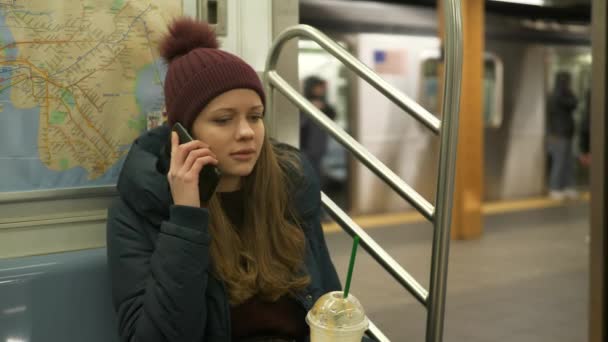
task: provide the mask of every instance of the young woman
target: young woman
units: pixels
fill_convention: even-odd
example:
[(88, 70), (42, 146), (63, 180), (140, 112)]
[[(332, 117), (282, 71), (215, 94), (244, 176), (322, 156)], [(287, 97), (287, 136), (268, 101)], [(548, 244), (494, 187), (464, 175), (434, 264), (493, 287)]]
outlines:
[[(269, 141), (263, 126), (265, 92), (255, 71), (238, 57), (219, 49), (215, 35), (206, 24), (183, 18), (171, 24), (160, 48), (161, 54), (169, 65), (164, 85), (168, 123), (139, 137), (131, 148), (118, 181), (119, 198), (108, 212), (107, 243), (114, 305), (118, 315), (118, 327), (121, 341), (173, 341), (177, 342), (246, 341), (303, 341), (309, 338), (304, 316), (321, 295), (340, 288), (340, 283), (328, 252), (320, 224), (320, 189), (313, 170), (295, 149)], [(207, 203), (201, 202), (198, 185), (200, 171), (206, 165), (215, 165), (222, 173), (216, 192)], [(181, 145), (170, 126), (181, 123), (195, 140)]]

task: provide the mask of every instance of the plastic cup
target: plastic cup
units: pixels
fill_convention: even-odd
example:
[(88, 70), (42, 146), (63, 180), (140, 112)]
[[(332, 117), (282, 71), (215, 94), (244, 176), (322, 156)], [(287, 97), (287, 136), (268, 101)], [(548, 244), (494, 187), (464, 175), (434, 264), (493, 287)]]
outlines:
[(369, 323), (362, 306), (355, 296), (351, 294), (345, 299), (342, 291), (334, 291), (326, 294), (319, 298), (313, 307), (308, 313), (306, 317), (306, 321), (310, 327), (310, 337), (311, 342), (361, 342), (362, 337), (368, 327)]

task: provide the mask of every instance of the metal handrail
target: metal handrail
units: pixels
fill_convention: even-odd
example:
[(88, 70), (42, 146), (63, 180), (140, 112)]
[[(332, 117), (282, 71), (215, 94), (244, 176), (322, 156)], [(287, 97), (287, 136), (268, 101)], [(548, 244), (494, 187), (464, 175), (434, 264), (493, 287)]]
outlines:
[[(462, 71), (462, 29), (460, 0), (445, 0), (444, 14), (447, 25), (446, 56), (444, 99), (442, 110), (443, 123), (429, 113), (420, 106), (390, 85), (323, 33), (307, 25), (297, 25), (282, 32), (273, 44), (266, 64), (265, 79), (266, 87), (270, 90), (267, 95), (267, 106), (273, 108), (273, 87), (278, 90), (346, 147), (361, 161), (402, 197), (412, 204), (415, 208), (434, 224), (430, 285), (429, 293), (412, 277), (334, 203), (323, 193), (322, 200), (325, 207), (348, 234), (360, 236), (364, 248), (403, 286), (420, 302), (428, 308), (426, 338), (427, 342), (442, 342), (444, 320), (452, 202), (458, 133), (458, 122), (460, 91), (460, 82)], [(439, 172), (436, 197), (436, 208), (414, 190), (338, 126), (288, 84), (275, 70), (282, 46), (288, 41), (297, 37), (306, 37), (316, 42), (371, 84), (388, 98), (417, 119), (432, 131), (441, 134)], [(382, 341), (389, 340), (384, 336)]]
[(334, 220), (350, 235), (354, 237), (356, 235), (360, 237), (361, 245), (371, 256), (389, 272), (391, 276), (405, 288), (422, 304), (426, 307), (427, 303), (428, 293), (414, 278), (379, 245), (333, 201), (326, 195), (322, 192), (322, 202)]
[(119, 195), (115, 185), (109, 185), (107, 186), (79, 187), (75, 188), (37, 190), (12, 192), (0, 192), (0, 204), (9, 203), (34, 202), (48, 200), (75, 199), (90, 198), (109, 197)]
[(442, 110), (442, 127), (440, 138), (439, 172), (436, 196), (436, 215), (434, 225), (429, 294), (429, 303), (427, 315), (426, 342), (441, 342), (443, 337), (446, 292), (447, 286), (447, 269), (449, 253), (451, 222), (452, 200), (454, 188), (454, 178), (456, 171), (456, 164), (461, 83), (462, 71), (462, 17), (460, 0), (444, 0), (444, 21), (446, 25), (444, 86)]
[(410, 114), (436, 134), (440, 132), (440, 120), (402, 92), (384, 80), (378, 75), (334, 41), (316, 29), (308, 25), (296, 25), (282, 32), (276, 39), (271, 48), (269, 56), (267, 60), (266, 71), (273, 70), (276, 65), (281, 49), (285, 43), (294, 38), (299, 37), (306, 37), (312, 39), (366, 81), (402, 109)]
[[(364, 164), (404, 199), (414, 206), (418, 210), (429, 220), (433, 220), (433, 215), (435, 210), (434, 206), (412, 188), (391, 170), (368, 151), (334, 122), (330, 119), (292, 87), (275, 71), (266, 71), (266, 82), (275, 87), (284, 95), (302, 110), (311, 116), (314, 121), (326, 129), (336, 140), (340, 142), (349, 150)], [(272, 90), (267, 95), (266, 103), (268, 108), (272, 108)]]
[(367, 333), (369, 335), (377, 341), (382, 342), (390, 342), (390, 341), (374, 323), (370, 320), (369, 321), (369, 325)]

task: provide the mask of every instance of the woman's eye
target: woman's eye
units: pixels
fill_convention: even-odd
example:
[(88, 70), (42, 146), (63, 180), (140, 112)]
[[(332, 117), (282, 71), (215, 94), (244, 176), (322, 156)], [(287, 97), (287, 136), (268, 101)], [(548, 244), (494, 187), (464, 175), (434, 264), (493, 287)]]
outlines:
[(256, 122), (263, 119), (263, 115), (261, 114), (253, 114), (255, 115), (250, 115), (250, 120)]
[(220, 118), (212, 120), (216, 123), (221, 124), (226, 124), (231, 119), (227, 118)]

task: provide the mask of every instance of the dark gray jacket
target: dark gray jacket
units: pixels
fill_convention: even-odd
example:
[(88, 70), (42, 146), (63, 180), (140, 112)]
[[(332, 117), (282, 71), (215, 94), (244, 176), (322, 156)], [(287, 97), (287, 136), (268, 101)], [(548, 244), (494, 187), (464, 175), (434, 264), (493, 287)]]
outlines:
[[(107, 245), (113, 300), (118, 317), (120, 341), (139, 342), (194, 342), (231, 341), (230, 312), (225, 286), (209, 272), (210, 265), (209, 246), (211, 241), (207, 226), (209, 212), (205, 209), (172, 205), (170, 190), (165, 174), (156, 168), (160, 158), (166, 158), (160, 151), (169, 136), (168, 126), (162, 126), (143, 135), (135, 141), (127, 157), (118, 182), (120, 197), (108, 212)], [(340, 289), (339, 280), (329, 255), (320, 223), (320, 191), (318, 181), (308, 163), (302, 160), (304, 177), (297, 179), (298, 186), (294, 196), (296, 209), (300, 216), (307, 239), (305, 266), (312, 283), (295, 298), (308, 311), (320, 296), (327, 292)]]
[(549, 99), (548, 108), (548, 131), (549, 135), (570, 139), (573, 137), (575, 131), (574, 112), (577, 106), (578, 100), (571, 91), (559, 89), (553, 93)]

